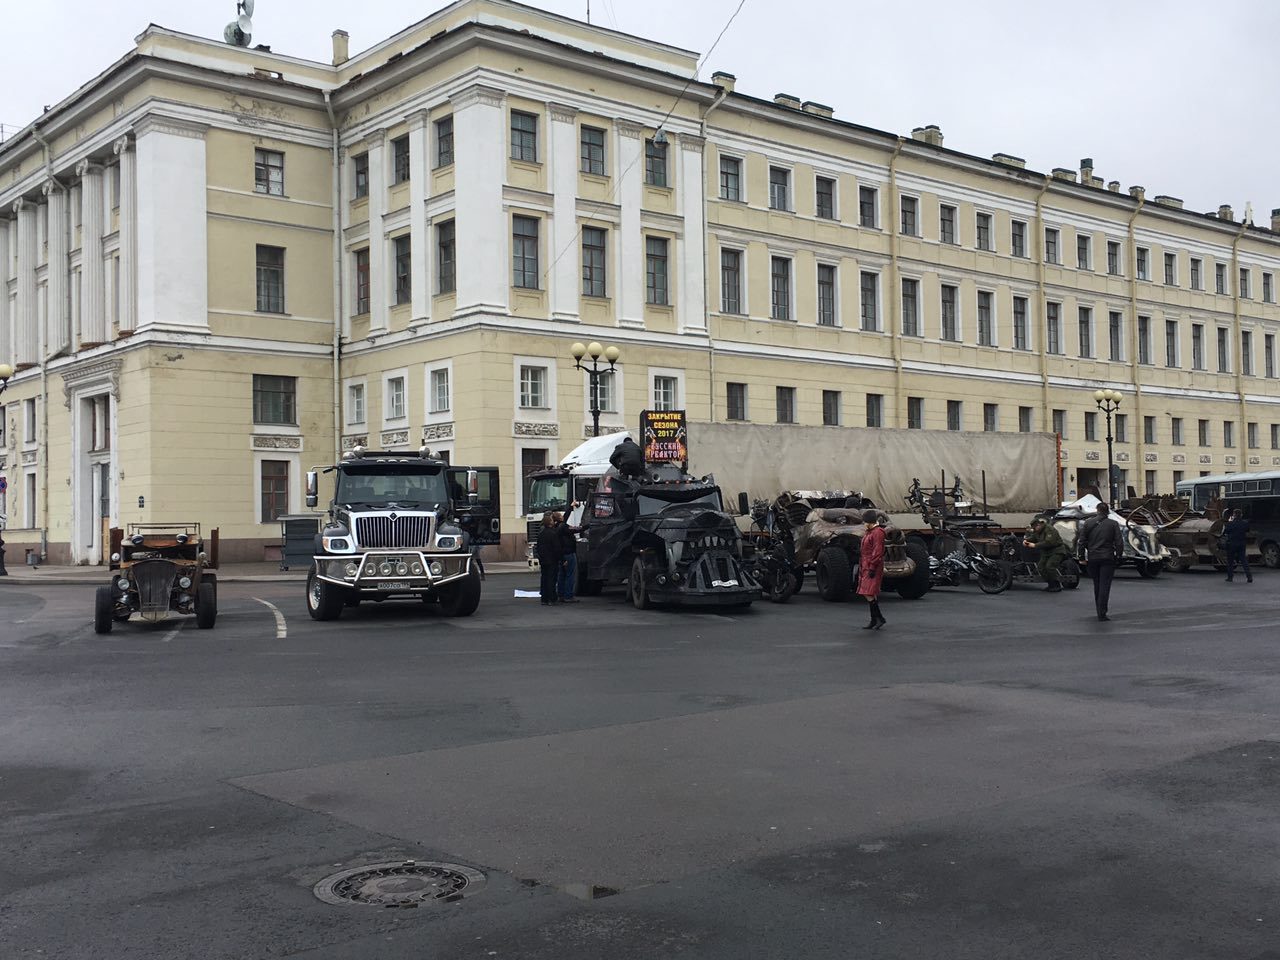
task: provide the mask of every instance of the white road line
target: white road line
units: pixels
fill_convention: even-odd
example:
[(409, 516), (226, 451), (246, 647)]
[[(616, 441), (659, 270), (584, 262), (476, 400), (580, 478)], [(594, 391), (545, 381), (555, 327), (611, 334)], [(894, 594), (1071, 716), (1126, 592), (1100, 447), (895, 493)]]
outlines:
[(273, 604), (265, 600), (258, 598), (252, 598), (271, 610), (276, 620), (276, 639), (283, 639), (287, 638), (287, 626), (285, 618), (282, 612)]
[(173, 640), (182, 629), (186, 621), (184, 620), (162, 637), (162, 642), (167, 643)]

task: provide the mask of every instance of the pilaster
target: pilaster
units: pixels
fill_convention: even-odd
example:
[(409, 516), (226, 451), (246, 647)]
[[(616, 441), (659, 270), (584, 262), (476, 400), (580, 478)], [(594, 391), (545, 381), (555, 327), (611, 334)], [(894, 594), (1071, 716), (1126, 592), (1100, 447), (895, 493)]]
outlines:
[(643, 199), (643, 127), (630, 121), (620, 120), (615, 124), (618, 132), (615, 175), (619, 178), (620, 227), (618, 240), (620, 265), (619, 275), (615, 286), (618, 303), (618, 324), (624, 327), (644, 328), (645, 277), (644, 244), (641, 223), (641, 211)]
[(551, 102), (549, 106), (551, 125), (549, 138), (549, 157), (553, 197), (553, 214), (549, 230), (550, 244), (547, 253), (553, 264), (549, 282), (549, 300), (552, 319), (573, 322), (580, 321), (581, 257), (577, 240), (576, 208), (580, 157), (577, 124), (578, 111), (572, 107)]
[(46, 180), (42, 189), (47, 205), (47, 284), (46, 329), (44, 333), (47, 357), (53, 357), (69, 350), (71, 346), (69, 299), (69, 240), (68, 195), (67, 188), (57, 180)]
[(119, 228), (120, 287), (118, 294), (120, 308), (119, 313), (119, 326), (122, 333), (136, 329), (137, 321), (137, 175), (136, 152), (130, 139), (126, 136), (118, 139), (114, 145), (114, 150), (119, 159), (120, 171)]
[(8, 283), (12, 252), (11, 245), (11, 221), (8, 216), (0, 215), (0, 364), (14, 364), (12, 320), (9, 308)]
[(36, 271), (37, 262), (37, 206), (25, 199), (20, 199), (12, 206), (17, 219), (18, 252), (16, 273), (17, 313), (14, 324), (15, 332), (14, 341), (15, 367), (19, 369), (36, 365), (38, 361), (38, 324)]
[(84, 159), (75, 169), (82, 182), (81, 197), (81, 280), (80, 328), (77, 334), (80, 348), (99, 345), (108, 339), (105, 311), (103, 241), (104, 228), (103, 203), (104, 182), (103, 167)]
[(387, 265), (385, 233), (383, 223), (387, 200), (386, 193), (389, 181), (387, 165), (386, 132), (379, 130), (367, 139), (369, 185), (368, 208), (369, 251), (369, 296), (370, 334), (384, 333), (388, 329), (387, 294)]
[(705, 276), (707, 266), (705, 261), (706, 241), (703, 194), (705, 182), (703, 175), (703, 158), (705, 139), (697, 135), (679, 134), (677, 184), (679, 205), (683, 220), (683, 236), (680, 244), (680, 273), (677, 281), (679, 290), (678, 329), (683, 333), (703, 334), (707, 333), (706, 308), (707, 286)]
[(430, 165), (428, 153), (428, 115), (426, 111), (418, 111), (409, 117), (409, 138), (411, 167), (410, 190), (411, 284), (411, 323), (419, 323), (429, 321), (431, 298), (430, 265), (431, 261), (426, 209), (430, 176)]
[(457, 286), (455, 315), (482, 312), (507, 313), (511, 278), (509, 226), (502, 193), (506, 175), (508, 136), (504, 93), (500, 89), (476, 84), (452, 97), (455, 137), (455, 169), (466, 173), (455, 178)]

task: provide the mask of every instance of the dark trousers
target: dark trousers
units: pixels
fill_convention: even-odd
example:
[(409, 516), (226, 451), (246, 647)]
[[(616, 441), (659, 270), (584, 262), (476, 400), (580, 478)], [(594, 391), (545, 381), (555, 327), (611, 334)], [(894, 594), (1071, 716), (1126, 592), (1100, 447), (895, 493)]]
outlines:
[(1109, 559), (1104, 560), (1087, 560), (1087, 570), (1093, 584), (1096, 612), (1099, 618), (1107, 615), (1111, 587), (1116, 567), (1116, 561)]
[(540, 585), (540, 596), (543, 603), (557, 602), (557, 581), (560, 570), (560, 561), (558, 557), (553, 559), (540, 561), (540, 570), (541, 574)]
[(562, 559), (558, 579), (559, 598), (567, 601), (573, 599), (576, 582), (577, 558), (575, 554), (568, 554)]
[(1252, 577), (1247, 557), (1246, 547), (1233, 547), (1229, 546), (1226, 551), (1227, 569), (1227, 580), (1233, 579), (1235, 568), (1237, 564), (1242, 566), (1244, 574), (1249, 581)]

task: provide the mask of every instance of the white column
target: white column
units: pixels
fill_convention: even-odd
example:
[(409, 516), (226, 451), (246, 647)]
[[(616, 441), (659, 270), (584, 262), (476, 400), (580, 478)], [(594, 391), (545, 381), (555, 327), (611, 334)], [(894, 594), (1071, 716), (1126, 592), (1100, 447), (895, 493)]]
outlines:
[(206, 126), (165, 117), (146, 116), (136, 126), (136, 194), (137, 330), (152, 327), (208, 331), (208, 295)]
[(369, 187), (368, 202), (369, 260), (369, 300), (370, 334), (384, 332), (388, 329), (387, 298), (387, 265), (385, 232), (383, 224), (386, 207), (386, 193), (389, 180), (387, 166), (386, 131), (378, 131), (368, 138), (368, 165)]
[[(12, 319), (9, 313), (8, 279), (11, 261), (10, 230), (11, 220), (5, 216), (0, 216), (0, 364), (14, 364), (13, 351)], [(0, 409), (0, 417), (4, 414)]]
[(119, 159), (120, 169), (119, 226), (119, 278), (120, 288), (117, 292), (119, 307), (119, 326), (121, 331), (133, 331), (137, 325), (137, 203), (136, 152), (130, 139), (126, 135), (115, 142), (114, 149)]
[(18, 255), (16, 276), (17, 314), (15, 321), (15, 367), (34, 366), (38, 361), (38, 317), (36, 271), (37, 251), (37, 207), (29, 201), (22, 199), (16, 201), (13, 208), (17, 216)]
[(455, 169), (460, 172), (455, 181), (456, 266), (456, 315), (483, 312), (507, 313), (511, 278), (509, 227), (503, 197), (508, 151), (508, 134), (503, 91), (477, 84), (452, 97), (455, 138)]
[(428, 116), (427, 111), (419, 111), (409, 117), (409, 140), (411, 169), (410, 188), (411, 288), (411, 324), (430, 320), (431, 290), (430, 265), (432, 261), (427, 221), (426, 204), (429, 193), (431, 166), (429, 157)]
[(620, 226), (618, 240), (621, 266), (615, 287), (619, 306), (618, 321), (620, 326), (642, 328), (644, 324), (645, 278), (644, 241), (641, 224), (641, 212), (643, 197), (643, 127), (629, 121), (619, 120), (616, 125), (618, 130), (618, 141), (616, 174), (619, 178)]
[(679, 138), (677, 179), (676, 184), (683, 221), (683, 237), (680, 245), (680, 271), (677, 281), (679, 285), (678, 328), (683, 333), (706, 334), (706, 292), (707, 288), (705, 250), (703, 155), (705, 139), (696, 135), (680, 134)]
[(82, 179), (81, 200), (81, 266), (80, 347), (94, 346), (107, 341), (108, 337), (105, 313), (103, 243), (104, 226), (103, 207), (104, 175), (102, 166), (86, 160), (77, 165), (76, 173)]
[(551, 121), (549, 141), (549, 159), (554, 199), (550, 233), (550, 245), (546, 255), (555, 263), (550, 276), (549, 298), (552, 319), (575, 322), (580, 321), (581, 255), (577, 235), (576, 210), (580, 153), (577, 129), (577, 109), (552, 102), (549, 106)]
[(47, 285), (46, 328), (44, 335), (48, 357), (52, 357), (70, 349), (69, 276), (69, 236), (68, 200), (67, 187), (51, 179), (44, 184), (43, 192), (47, 199)]

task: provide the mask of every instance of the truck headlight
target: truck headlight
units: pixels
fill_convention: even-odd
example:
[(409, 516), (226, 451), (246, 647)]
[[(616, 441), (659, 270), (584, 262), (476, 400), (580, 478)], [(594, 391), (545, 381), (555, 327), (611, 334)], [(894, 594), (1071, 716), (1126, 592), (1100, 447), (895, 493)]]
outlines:
[(347, 578), (355, 578), (359, 572), (359, 565), (355, 563), (347, 563), (344, 571)]
[(421, 576), (423, 573), (423, 568), (422, 564), (418, 562), (414, 562), (411, 567), (411, 571), (414, 576)]
[(397, 576), (407, 576), (409, 573), (409, 566), (402, 562), (396, 565), (396, 571)]
[(444, 573), (444, 568), (442, 563), (438, 561), (433, 561), (430, 565), (430, 570), (433, 576), (440, 576)]
[(350, 540), (348, 536), (344, 535), (343, 536), (327, 537), (323, 537), (322, 541), (324, 548), (327, 552), (347, 552), (352, 549)]
[(184, 577), (179, 578), (178, 583), (181, 589), (185, 590), (191, 588), (192, 581), (190, 577), (182, 576)]
[(391, 564), (387, 563), (382, 563), (380, 566), (379, 571), (382, 576), (390, 576), (393, 571)]
[(453, 536), (439, 536), (436, 541), (436, 545), (438, 549), (447, 550), (453, 550), (457, 548), (459, 542), (457, 537)]
[(117, 588), (122, 591), (127, 591), (129, 588), (129, 582), (128, 578), (123, 576), (117, 579), (116, 584)]
[(365, 575), (371, 577), (377, 575), (377, 566), (373, 563), (369, 563), (365, 569)]
[(116, 552), (112, 553), (110, 559), (112, 563), (116, 563), (120, 562), (121, 558), (120, 553)]

